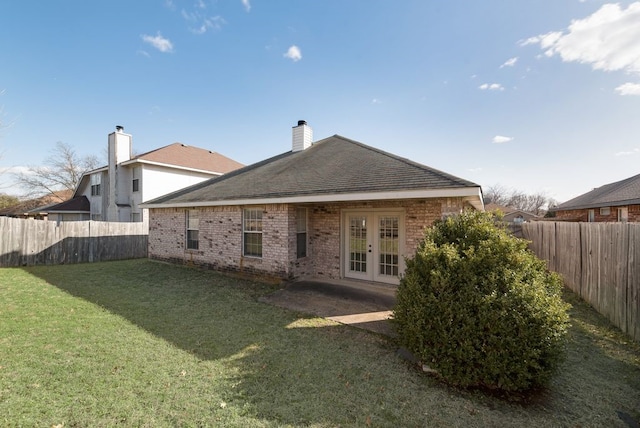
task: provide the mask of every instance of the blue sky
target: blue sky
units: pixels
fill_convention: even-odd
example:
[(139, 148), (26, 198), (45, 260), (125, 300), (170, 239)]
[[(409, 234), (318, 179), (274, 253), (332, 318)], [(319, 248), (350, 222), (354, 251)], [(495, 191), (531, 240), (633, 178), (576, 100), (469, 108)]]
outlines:
[[(0, 8), (0, 101), (4, 127), (0, 132), (0, 170), (22, 171), (27, 165), (41, 165), (59, 140), (71, 145), (80, 154), (104, 155), (108, 134), (121, 124), (132, 137), (137, 154), (178, 141), (216, 151), (247, 164), (290, 150), (291, 128), (302, 118), (313, 128), (315, 140), (338, 134), (468, 179), (486, 187), (496, 184), (528, 192), (545, 192), (561, 202), (607, 183), (640, 173), (640, 2), (624, 1), (614, 3), (592, 0), (381, 1), (377, 0), (196, 0), (118, 1), (5, 1)], [(6, 172), (0, 178), (1, 192), (18, 193)]]

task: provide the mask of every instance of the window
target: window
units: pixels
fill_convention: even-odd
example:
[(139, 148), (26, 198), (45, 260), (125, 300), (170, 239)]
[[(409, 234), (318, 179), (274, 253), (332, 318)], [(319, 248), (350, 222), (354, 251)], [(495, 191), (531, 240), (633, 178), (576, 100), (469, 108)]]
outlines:
[(513, 221), (516, 224), (521, 224), (525, 222), (524, 217), (521, 215), (519, 215), (515, 217)]
[(199, 233), (199, 222), (198, 211), (194, 210), (189, 210), (186, 214), (187, 243), (186, 248), (196, 250), (199, 248), (198, 231)]
[(594, 222), (595, 220), (595, 211), (594, 209), (590, 209), (589, 211), (588, 209), (588, 222)]
[(620, 207), (622, 208), (618, 208), (617, 216), (619, 222), (627, 222), (628, 220), (628, 207)]
[(611, 215), (610, 214), (610, 207), (601, 207), (600, 210), (600, 215), (605, 216)]
[(302, 258), (307, 256), (307, 208), (298, 208), (296, 211), (296, 226), (297, 258)]
[(139, 191), (140, 177), (140, 167), (133, 168), (132, 192), (137, 192)]
[(244, 256), (258, 257), (262, 257), (262, 219), (263, 209), (245, 209), (243, 213), (243, 252)]
[(101, 174), (99, 173), (95, 173), (97, 174), (92, 174), (90, 178), (91, 184), (91, 196), (99, 196), (101, 193)]

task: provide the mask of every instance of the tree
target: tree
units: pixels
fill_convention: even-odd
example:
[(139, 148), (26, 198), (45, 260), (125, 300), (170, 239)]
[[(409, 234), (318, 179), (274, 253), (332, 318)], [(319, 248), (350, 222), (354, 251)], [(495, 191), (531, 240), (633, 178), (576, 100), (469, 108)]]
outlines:
[(2, 193), (1, 195), (0, 193), (0, 209), (10, 207), (19, 203), (20, 203), (20, 199), (15, 196), (10, 195)]
[(98, 161), (96, 157), (92, 155), (83, 157), (78, 156), (70, 145), (62, 142), (58, 142), (48, 158), (44, 161), (44, 166), (37, 166), (29, 167), (27, 172), (14, 174), (14, 179), (17, 184), (25, 190), (25, 197), (32, 197), (53, 194), (58, 191), (65, 190), (75, 191), (75, 190), (84, 172), (98, 167)]
[(499, 184), (496, 184), (488, 187), (484, 194), (486, 203), (493, 203), (501, 206), (510, 207), (529, 212), (537, 215), (541, 215), (545, 214), (549, 207), (556, 204), (555, 200), (542, 192), (530, 194), (517, 190), (507, 188)]

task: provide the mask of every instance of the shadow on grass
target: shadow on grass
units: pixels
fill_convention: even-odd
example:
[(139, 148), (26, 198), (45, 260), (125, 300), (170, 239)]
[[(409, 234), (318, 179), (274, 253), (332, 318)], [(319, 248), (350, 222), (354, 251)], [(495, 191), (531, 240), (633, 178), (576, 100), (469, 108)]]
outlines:
[(624, 342), (624, 337), (584, 303), (568, 294), (567, 299), (574, 305), (567, 360), (549, 387), (528, 405), (510, 403), (472, 391), (460, 391), (442, 386), (432, 379), (410, 370), (394, 356), (395, 348), (379, 336), (312, 318), (301, 317), (296, 313), (258, 302), (257, 297), (267, 293), (270, 286), (231, 278), (210, 272), (140, 260), (66, 266), (34, 267), (24, 269), (71, 295), (98, 305), (203, 360), (226, 360), (234, 388), (229, 394), (229, 402), (264, 424), (339, 426), (425, 426), (477, 425), (492, 426), (541, 426), (550, 423), (561, 426), (608, 426), (623, 422), (617, 411), (638, 421), (640, 397), (640, 347)]
[(268, 285), (228, 277), (211, 272), (143, 260), (130, 260), (118, 262), (23, 268), (28, 272), (39, 277), (71, 295), (88, 301), (126, 319), (137, 326), (204, 360), (226, 358), (261, 340), (269, 330), (282, 329), (297, 318), (282, 311), (277, 313), (256, 302), (255, 295), (268, 292)]

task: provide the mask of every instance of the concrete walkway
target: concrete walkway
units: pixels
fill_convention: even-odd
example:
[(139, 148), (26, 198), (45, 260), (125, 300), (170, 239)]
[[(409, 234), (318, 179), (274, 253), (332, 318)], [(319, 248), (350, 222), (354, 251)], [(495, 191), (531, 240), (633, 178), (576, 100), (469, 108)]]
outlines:
[(333, 281), (301, 280), (284, 284), (284, 288), (261, 298), (261, 301), (295, 311), (315, 315), (341, 323), (350, 325), (390, 336), (396, 336), (388, 320), (391, 315), (391, 310), (395, 304), (395, 295), (396, 287), (360, 281)]

